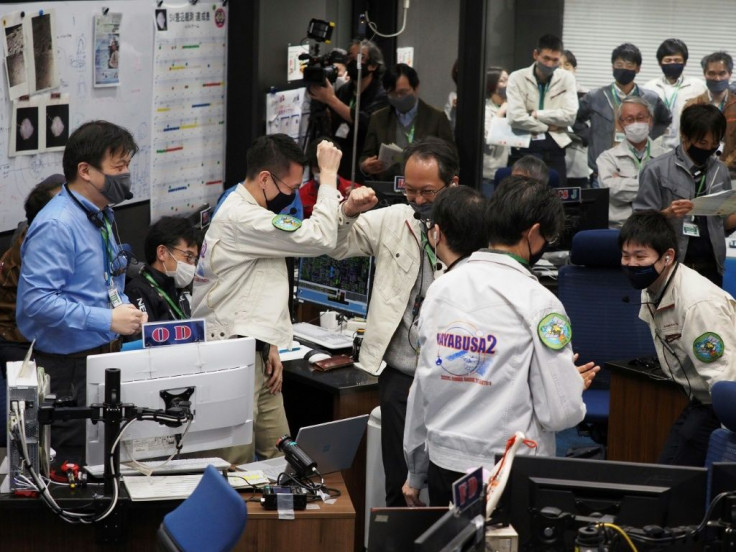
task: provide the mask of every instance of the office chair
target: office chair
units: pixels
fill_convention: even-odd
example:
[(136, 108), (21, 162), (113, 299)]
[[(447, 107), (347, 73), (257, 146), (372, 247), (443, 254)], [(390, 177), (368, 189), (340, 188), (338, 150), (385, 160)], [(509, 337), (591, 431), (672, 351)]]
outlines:
[(210, 465), (205, 469), (203, 477), (191, 495), (174, 510), (165, 516), (157, 534), (160, 552), (197, 552), (205, 550), (213, 552), (223, 552), (232, 550), (243, 532), (247, 521), (247, 510), (243, 498), (233, 489), (222, 475), (214, 466)]
[(711, 468), (714, 462), (736, 462), (736, 407), (736, 381), (718, 381), (711, 387), (711, 396), (713, 408), (717, 417), (725, 427), (714, 430), (710, 437), (706, 456), (705, 467), (709, 469), (708, 476), (707, 499), (706, 506), (710, 501), (712, 472)]
[(560, 267), (558, 274), (558, 295), (571, 321), (573, 350), (579, 354), (579, 363), (595, 362), (602, 367), (591, 387), (582, 394), (587, 410), (586, 416), (579, 429), (589, 433), (596, 442), (605, 445), (609, 410), (610, 388), (610, 376), (604, 368), (605, 363), (612, 360), (629, 359), (656, 354), (650, 331), (647, 325), (637, 317), (640, 307), (640, 292), (633, 289), (621, 268), (621, 256), (618, 244), (619, 230), (601, 229), (580, 231), (573, 237), (570, 255), (571, 264)]

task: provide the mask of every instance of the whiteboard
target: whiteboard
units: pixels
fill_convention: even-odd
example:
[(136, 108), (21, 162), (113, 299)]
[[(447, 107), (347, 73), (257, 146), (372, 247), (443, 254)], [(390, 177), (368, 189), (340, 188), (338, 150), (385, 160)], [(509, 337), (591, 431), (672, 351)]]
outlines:
[[(92, 1), (45, 2), (0, 4), (0, 16), (23, 10), (27, 14), (55, 10), (55, 48), (61, 86), (55, 92), (68, 93), (70, 98), (70, 127), (72, 131), (86, 121), (94, 119), (103, 119), (125, 127), (132, 133), (140, 149), (131, 164), (132, 188), (134, 199), (126, 203), (133, 203), (148, 200), (150, 195), (151, 149), (151, 128), (154, 4), (151, 0), (108, 0), (104, 2)], [(28, 156), (8, 157), (12, 108), (12, 103), (9, 99), (6, 72), (4, 66), (0, 72), (0, 198), (0, 231), (13, 230), (24, 216), (22, 205), (31, 188), (50, 174), (63, 172), (61, 152), (45, 153)], [(94, 88), (94, 47), (94, 16), (102, 13), (103, 6), (113, 12), (124, 13), (120, 29), (120, 87)]]

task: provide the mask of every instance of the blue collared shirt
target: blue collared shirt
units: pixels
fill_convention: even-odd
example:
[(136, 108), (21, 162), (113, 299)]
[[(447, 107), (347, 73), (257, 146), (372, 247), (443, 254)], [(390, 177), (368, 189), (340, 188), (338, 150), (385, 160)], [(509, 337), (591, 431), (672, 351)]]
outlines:
[[(68, 188), (64, 187), (35, 218), (29, 229), (21, 249), (22, 262), (16, 309), (18, 328), (29, 340), (36, 339), (35, 348), (46, 353), (65, 354), (78, 352), (103, 345), (117, 338), (117, 334), (111, 331), (112, 313), (105, 276), (107, 265), (105, 246), (101, 232), (88, 218), (86, 213), (71, 199)], [(124, 304), (129, 302), (123, 292), (125, 274), (112, 278)], [(91, 212), (99, 213), (100, 209), (75, 192), (75, 197)], [(112, 253), (117, 255), (119, 247), (114, 238), (110, 236)], [(112, 211), (108, 208), (104, 211), (112, 224)]]

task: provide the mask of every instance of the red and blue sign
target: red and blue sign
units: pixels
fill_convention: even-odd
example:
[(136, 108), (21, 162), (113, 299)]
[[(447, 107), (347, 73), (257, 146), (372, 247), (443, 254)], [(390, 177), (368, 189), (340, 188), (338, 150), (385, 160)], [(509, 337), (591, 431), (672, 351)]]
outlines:
[(205, 323), (204, 319), (194, 319), (183, 321), (172, 321), (148, 323), (143, 325), (142, 334), (143, 344), (144, 348), (171, 345), (200, 342), (205, 342)]
[(485, 492), (483, 480), (483, 468), (480, 467), (459, 479), (452, 484), (453, 500), (454, 507), (461, 513), (480, 501), (485, 499)]

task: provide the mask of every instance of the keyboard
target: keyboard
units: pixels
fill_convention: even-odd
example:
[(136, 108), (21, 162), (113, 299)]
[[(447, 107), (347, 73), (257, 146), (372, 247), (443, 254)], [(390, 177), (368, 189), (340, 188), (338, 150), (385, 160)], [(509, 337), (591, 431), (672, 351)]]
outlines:
[(293, 330), (294, 336), (300, 339), (305, 340), (331, 350), (349, 348), (353, 346), (353, 341), (351, 337), (337, 332), (331, 331), (309, 323), (301, 322), (293, 324)]
[[(155, 461), (141, 461), (140, 463), (149, 468), (153, 468), (153, 473), (160, 475), (190, 473), (203, 473), (207, 466), (211, 464), (215, 466), (218, 470), (225, 470), (229, 468), (231, 464), (222, 458), (192, 458), (172, 460), (160, 468), (155, 467), (162, 464), (163, 460)], [(101, 478), (104, 474), (104, 465), (91, 465), (84, 468), (90, 476)], [(130, 466), (121, 462), (120, 467), (120, 472), (122, 476), (131, 475), (139, 475), (141, 472)]]

